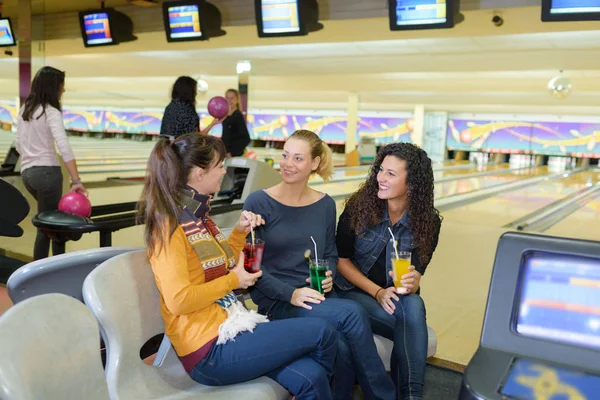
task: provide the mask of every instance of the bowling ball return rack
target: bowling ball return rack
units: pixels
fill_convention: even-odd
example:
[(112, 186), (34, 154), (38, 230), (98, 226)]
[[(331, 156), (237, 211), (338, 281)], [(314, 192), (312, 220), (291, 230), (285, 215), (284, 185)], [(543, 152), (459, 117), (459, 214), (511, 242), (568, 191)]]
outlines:
[[(99, 247), (112, 247), (112, 234), (116, 231), (145, 223), (137, 217), (137, 202), (127, 202), (97, 206), (93, 206), (90, 217), (88, 218), (77, 215), (64, 213), (59, 211), (45, 211), (34, 216), (32, 220), (33, 225), (48, 235), (52, 240), (60, 242), (77, 241), (86, 233), (99, 232)], [(211, 216), (222, 214), (243, 209), (243, 203), (233, 203), (228, 199), (211, 201)]]

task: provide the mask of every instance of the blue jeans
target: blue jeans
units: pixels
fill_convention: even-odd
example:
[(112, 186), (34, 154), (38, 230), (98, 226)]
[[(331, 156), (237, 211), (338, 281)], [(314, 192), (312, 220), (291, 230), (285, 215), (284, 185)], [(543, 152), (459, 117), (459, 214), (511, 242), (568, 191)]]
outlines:
[(198, 363), (190, 373), (191, 378), (204, 385), (217, 386), (233, 384), (247, 381), (263, 376), (271, 378), (296, 396), (297, 400), (331, 400), (332, 396), (330, 381), (332, 376), (337, 349), (338, 336), (332, 326), (320, 319), (312, 318), (308, 319), (292, 319), (284, 321), (274, 321), (258, 324), (253, 332), (242, 332), (234, 340), (221, 345), (214, 345), (207, 356)]
[(353, 300), (362, 305), (368, 314), (373, 332), (394, 342), (391, 362), (392, 378), (399, 392), (398, 399), (411, 400), (420, 400), (422, 395), (426, 365), (428, 342), (428, 336), (426, 320), (426, 312), (423, 300), (417, 293), (406, 296), (399, 296), (401, 301), (394, 301), (396, 308), (393, 315), (388, 314), (374, 298), (359, 289), (353, 289), (346, 291), (339, 290), (335, 292), (341, 297)]
[(268, 312), (268, 316), (273, 320), (282, 320), (288, 318), (309, 317), (320, 318), (332, 324), (339, 333), (337, 357), (335, 362), (334, 383), (333, 389), (335, 398), (339, 400), (347, 400), (352, 398), (355, 379), (357, 379), (362, 389), (366, 399), (390, 400), (395, 398), (395, 388), (378, 354), (374, 343), (367, 313), (358, 303), (344, 299), (338, 298), (335, 293), (331, 293), (322, 304), (311, 304), (312, 310), (294, 306), (290, 303), (278, 301), (273, 304)]

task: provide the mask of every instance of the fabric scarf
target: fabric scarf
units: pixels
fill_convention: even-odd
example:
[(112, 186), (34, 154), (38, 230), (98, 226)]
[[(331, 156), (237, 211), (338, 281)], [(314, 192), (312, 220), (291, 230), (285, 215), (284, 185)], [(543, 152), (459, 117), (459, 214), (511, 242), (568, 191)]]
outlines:
[[(188, 241), (198, 256), (205, 274), (205, 282), (209, 282), (225, 275), (236, 266), (236, 258), (226, 239), (217, 226), (208, 215), (210, 208), (210, 196), (200, 194), (193, 189), (186, 186), (181, 195), (183, 208), (178, 219), (179, 224), (183, 229)], [(267, 318), (253, 310), (247, 310), (242, 303), (238, 301), (235, 293), (232, 291), (215, 302), (227, 312), (228, 318), (220, 325), (217, 344), (223, 344), (235, 338), (238, 334), (244, 331), (252, 332), (257, 323), (269, 322)]]

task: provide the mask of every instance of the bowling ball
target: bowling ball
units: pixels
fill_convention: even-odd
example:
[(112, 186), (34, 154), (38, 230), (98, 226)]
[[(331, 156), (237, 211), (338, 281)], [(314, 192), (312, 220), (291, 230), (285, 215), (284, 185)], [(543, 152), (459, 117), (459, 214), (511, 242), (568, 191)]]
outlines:
[(271, 158), (265, 158), (264, 160), (268, 165), (273, 166), (274, 164), (274, 160)]
[(255, 160), (257, 159), (257, 154), (253, 151), (248, 151), (247, 156), (247, 158)]
[(60, 201), (58, 206), (58, 210), (65, 213), (73, 214), (88, 218), (91, 214), (92, 207), (90, 202), (88, 198), (84, 195), (77, 192), (73, 192), (67, 194), (62, 197)]
[(215, 96), (209, 100), (208, 105), (208, 111), (211, 116), (217, 119), (223, 119), (228, 115), (229, 111), (229, 103), (224, 97), (220, 96)]

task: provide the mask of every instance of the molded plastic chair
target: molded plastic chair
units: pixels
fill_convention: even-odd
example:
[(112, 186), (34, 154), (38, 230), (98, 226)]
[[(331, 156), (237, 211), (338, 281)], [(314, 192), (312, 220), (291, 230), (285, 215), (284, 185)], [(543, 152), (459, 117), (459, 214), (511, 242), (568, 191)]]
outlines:
[(103, 400), (110, 399), (98, 348), (100, 338), (97, 322), (91, 312), (80, 302), (62, 294), (46, 294), (29, 299), (9, 309), (0, 319), (0, 398), (7, 400), (61, 399), (70, 400)]
[(29, 263), (15, 271), (10, 277), (7, 284), (10, 298), (15, 304), (33, 296), (50, 293), (61, 293), (75, 298), (83, 302), (82, 292), (83, 282), (90, 272), (103, 262), (117, 255), (128, 252), (140, 250), (142, 247), (106, 247), (69, 253), (55, 256)]
[(160, 368), (145, 364), (140, 358), (139, 350), (151, 338), (164, 332), (164, 324), (160, 312), (160, 302), (151, 267), (143, 250), (120, 255), (110, 259), (99, 266), (85, 279), (83, 290), (84, 300), (100, 323), (107, 349), (106, 375), (111, 398), (115, 400), (144, 399), (177, 399), (200, 398), (210, 400), (219, 400), (243, 398), (247, 400), (270, 400), (289, 399), (289, 393), (277, 383), (265, 377), (241, 384), (216, 387), (205, 386), (193, 381), (185, 371), (174, 351), (170, 351)]

